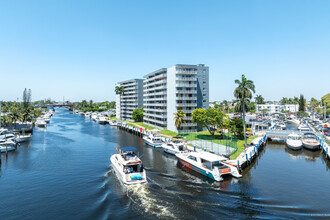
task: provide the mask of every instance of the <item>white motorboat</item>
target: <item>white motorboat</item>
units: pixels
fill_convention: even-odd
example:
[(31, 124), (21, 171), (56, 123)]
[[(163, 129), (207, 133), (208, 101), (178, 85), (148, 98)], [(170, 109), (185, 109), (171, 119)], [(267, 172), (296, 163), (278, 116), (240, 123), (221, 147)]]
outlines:
[(0, 144), (0, 152), (3, 153), (13, 151), (15, 151), (17, 149), (13, 146), (5, 146)]
[(83, 115), (87, 118), (90, 118), (91, 116), (89, 112), (87, 112)]
[(302, 148), (302, 143), (301, 136), (297, 134), (293, 133), (291, 134), (289, 134), (286, 142), (288, 148), (292, 149), (293, 150), (301, 150)]
[(46, 116), (44, 116), (43, 119), (46, 123), (49, 123), (50, 121), (50, 117)]
[(286, 130), (286, 126), (285, 123), (281, 122), (280, 122), (276, 125), (280, 128), (282, 129), (280, 130)]
[(175, 155), (175, 154), (184, 153), (188, 152), (188, 151), (184, 149), (184, 143), (180, 142), (169, 142), (171, 143), (166, 143), (162, 144), (162, 148), (164, 149), (164, 152), (168, 152), (167, 153)]
[(317, 139), (316, 135), (313, 133), (304, 133), (302, 140), (303, 147), (309, 150), (319, 150), (320, 148), (320, 144), (318, 140)]
[(32, 136), (32, 134), (25, 134), (21, 135), (22, 134), (18, 135), (14, 138), (15, 142), (19, 143), (29, 141)]
[(117, 121), (115, 120), (111, 120), (110, 122), (109, 120), (109, 124), (112, 126), (116, 126), (117, 125)]
[(140, 159), (136, 154), (137, 150), (133, 147), (123, 147), (125, 148), (121, 148), (119, 153), (115, 154), (110, 157), (110, 160), (116, 172), (118, 177), (123, 183), (128, 184), (132, 184), (143, 183), (147, 182), (145, 168), (144, 170), (142, 162)]
[(177, 154), (176, 155), (180, 164), (185, 167), (186, 167), (212, 179), (217, 181), (221, 181), (223, 175), (231, 175), (238, 178), (243, 177), (239, 173), (237, 168), (231, 164), (224, 162), (229, 159), (224, 157), (204, 151), (200, 152), (193, 152)]
[(35, 123), (36, 126), (39, 127), (46, 127), (47, 125), (47, 124), (43, 119), (39, 118), (38, 118)]
[(96, 123), (102, 124), (106, 124), (107, 120), (105, 116), (98, 116), (96, 120), (98, 122)]
[(289, 118), (287, 120), (288, 123), (298, 125), (300, 124), (300, 121), (297, 119), (293, 117)]
[(97, 121), (98, 115), (96, 113), (92, 113), (91, 117), (93, 121)]
[(161, 136), (157, 134), (150, 133), (149, 135), (146, 135), (142, 138), (145, 140), (146, 144), (151, 146), (154, 147), (162, 147), (163, 141), (162, 143)]
[(7, 140), (12, 139), (16, 136), (12, 133), (10, 132), (9, 131), (8, 129), (0, 128), (0, 140), (5, 140), (3, 139)]
[(306, 124), (302, 124), (298, 126), (298, 130), (303, 131), (309, 131), (310, 130)]

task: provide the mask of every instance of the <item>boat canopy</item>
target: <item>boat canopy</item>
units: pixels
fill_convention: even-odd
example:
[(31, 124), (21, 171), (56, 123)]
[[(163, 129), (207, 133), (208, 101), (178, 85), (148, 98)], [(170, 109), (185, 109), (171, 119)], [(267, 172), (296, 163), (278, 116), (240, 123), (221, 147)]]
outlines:
[(201, 151), (203, 152), (191, 152), (190, 154), (194, 156), (199, 157), (202, 159), (206, 160), (210, 162), (219, 161), (224, 161), (228, 159), (222, 156), (217, 155), (206, 151)]
[(120, 149), (121, 153), (132, 152), (134, 152), (138, 150), (134, 147), (124, 147)]

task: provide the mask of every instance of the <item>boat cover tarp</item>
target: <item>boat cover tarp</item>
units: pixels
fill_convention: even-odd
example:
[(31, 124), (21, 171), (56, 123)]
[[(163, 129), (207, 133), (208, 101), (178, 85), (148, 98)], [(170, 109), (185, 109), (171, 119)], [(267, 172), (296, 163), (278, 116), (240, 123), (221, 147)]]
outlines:
[(137, 151), (138, 150), (134, 147), (124, 147), (120, 149), (122, 153), (127, 152)]

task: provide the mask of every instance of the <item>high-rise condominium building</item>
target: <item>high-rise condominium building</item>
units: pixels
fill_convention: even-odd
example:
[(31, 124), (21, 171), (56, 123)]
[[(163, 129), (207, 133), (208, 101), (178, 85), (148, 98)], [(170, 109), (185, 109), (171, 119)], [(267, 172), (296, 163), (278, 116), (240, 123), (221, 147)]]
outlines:
[(198, 65), (183, 65), (179, 64), (168, 68), (163, 68), (144, 76), (145, 79), (143, 83), (143, 93), (144, 119), (144, 123), (162, 129), (166, 129), (174, 131), (177, 131), (173, 118), (176, 116), (173, 114), (180, 110), (185, 111), (187, 117), (183, 121), (182, 128), (182, 132), (190, 132), (198, 130), (197, 124), (191, 122), (192, 117), (191, 114), (195, 108), (209, 108), (209, 68), (202, 64)]
[(133, 80), (129, 80), (117, 83), (116, 86), (123, 86), (124, 88), (124, 93), (121, 95), (117, 94), (116, 97), (116, 117), (119, 118), (126, 120), (133, 120), (132, 117), (132, 113), (134, 109), (143, 107), (143, 79), (131, 79)]

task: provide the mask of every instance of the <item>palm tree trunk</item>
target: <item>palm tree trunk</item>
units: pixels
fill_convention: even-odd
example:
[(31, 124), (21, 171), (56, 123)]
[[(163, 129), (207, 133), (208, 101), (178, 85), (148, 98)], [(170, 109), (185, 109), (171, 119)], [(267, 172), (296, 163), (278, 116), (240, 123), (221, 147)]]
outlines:
[(247, 145), (246, 134), (245, 119), (245, 106), (244, 97), (243, 99), (243, 125), (244, 135), (243, 133), (244, 137), (244, 143), (245, 143), (244, 147), (246, 150)]

